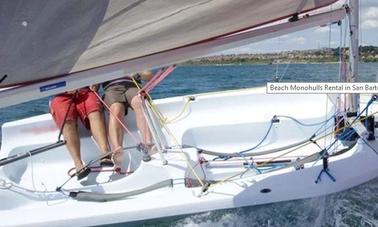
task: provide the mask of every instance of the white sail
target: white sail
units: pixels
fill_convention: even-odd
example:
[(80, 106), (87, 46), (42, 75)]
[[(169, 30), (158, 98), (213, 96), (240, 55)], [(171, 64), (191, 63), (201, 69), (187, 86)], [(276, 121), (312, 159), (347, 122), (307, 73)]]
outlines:
[(123, 61), (127, 61), (204, 41), (240, 31), (291, 16), (299, 12), (304, 12), (328, 5), (337, 0), (309, 0), (305, 1), (291, 0), (224, 0), (220, 1), (202, 0), (188, 0), (184, 1), (166, 0), (156, 0), (152, 1), (136, 0), (118, 1), (114, 0), (94, 2), (90, 1), (70, 0), (63, 1), (25, 0), (7, 0), (1, 2), (0, 9), (0, 54), (1, 58), (0, 65), (0, 87), (4, 87), (17, 84), (24, 84), (58, 77), (72, 73)]
[(74, 89), (85, 86), (89, 84), (97, 83), (123, 76), (126, 73), (130, 73), (138, 71), (145, 68), (152, 68), (155, 66), (174, 62), (178, 62), (198, 56), (205, 55), (209, 53), (216, 52), (263, 40), (321, 25), (341, 20), (346, 16), (346, 10), (343, 6), (342, 8), (322, 13), (300, 17), (297, 21), (276, 23), (273, 25), (261, 27), (234, 34), (211, 39), (191, 45), (189, 45), (142, 57), (97, 68), (92, 69), (67, 75), (64, 79), (60, 78), (53, 79), (46, 81), (29, 85), (17, 87), (13, 89), (9, 89), (0, 93), (0, 107), (4, 107), (33, 99), (37, 99), (62, 92), (66, 90)]

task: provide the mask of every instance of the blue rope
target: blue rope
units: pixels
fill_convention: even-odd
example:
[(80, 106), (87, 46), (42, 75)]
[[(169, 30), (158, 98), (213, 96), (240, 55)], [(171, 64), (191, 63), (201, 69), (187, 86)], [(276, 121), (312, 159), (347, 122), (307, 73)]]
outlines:
[(245, 160), (248, 165), (247, 168), (252, 169), (256, 169), (259, 174), (261, 174), (261, 171), (258, 169), (260, 168), (258, 168), (253, 164), (253, 160), (251, 160), (251, 163), (249, 163), (247, 158), (242, 154), (239, 155)]
[(362, 114), (366, 109), (367, 112), (368, 107), (375, 101), (376, 101), (378, 97), (377, 95), (373, 95), (372, 97), (367, 104), (365, 108), (361, 111), (360, 112), (357, 116), (353, 121), (351, 124), (352, 125)]
[(314, 126), (326, 123), (330, 120), (334, 118), (334, 115), (324, 121), (316, 123), (310, 124), (306, 124), (302, 122), (301, 122), (293, 117), (288, 116), (284, 115), (274, 115), (271, 121), (268, 129), (266, 133), (262, 139), (258, 144), (251, 148), (238, 152), (236, 153), (242, 154), (253, 150), (260, 146), (266, 139), (268, 136), (270, 132), (273, 125), (274, 120), (275, 120), (278, 118), (286, 118), (290, 119), (299, 124), (303, 126), (309, 127), (310, 126)]
[(240, 155), (246, 152), (253, 150), (262, 144), (265, 140), (269, 134), (271, 130), (273, 124), (273, 120), (271, 120), (269, 127), (266, 133), (263, 138), (258, 144), (251, 148), (238, 152)]
[[(366, 106), (356, 117), (351, 124), (352, 125), (366, 110), (366, 117), (368, 114), (368, 108), (376, 99), (377, 101), (377, 97), (375, 94), (369, 101)], [(336, 142), (340, 138), (336, 138), (334, 142), (327, 147), (329, 148), (325, 148), (325, 153), (316, 160), (315, 163), (325, 156), (328, 155), (328, 151)], [(356, 133), (354, 129), (352, 128), (354, 130), (347, 131), (345, 135), (343, 136), (345, 141), (346, 140), (352, 138), (353, 134)], [(345, 129), (352, 127), (350, 126), (344, 129), (345, 132)], [(364, 122), (367, 122), (367, 118), (366, 121)], [(367, 127), (366, 125), (365, 127)]]
[(286, 118), (290, 119), (294, 121), (303, 126), (315, 126), (320, 125), (326, 123), (330, 120), (334, 118), (335, 115), (333, 115), (329, 118), (324, 121), (316, 123), (308, 124), (301, 122), (298, 120), (290, 116), (282, 115), (275, 115), (275, 117)]
[[(237, 152), (240, 156), (241, 157), (243, 157), (244, 152), (245, 153), (253, 150), (260, 146), (266, 139), (268, 136), (272, 128), (274, 121), (278, 119), (279, 118), (287, 118), (291, 120), (292, 120), (300, 125), (305, 126), (307, 127), (320, 125), (326, 123), (330, 120), (334, 118), (335, 115), (333, 115), (329, 118), (324, 121), (316, 123), (311, 124), (307, 124), (300, 121), (293, 117), (284, 115), (274, 115), (270, 122), (268, 129), (263, 137), (258, 144), (257, 144), (251, 148)], [(224, 159), (222, 160), (227, 160), (231, 158), (230, 156), (225, 155), (223, 156), (219, 156), (214, 158), (213, 160)]]
[[(320, 156), (315, 161), (313, 165), (315, 165), (319, 160), (324, 158), (327, 154), (328, 156), (328, 152), (331, 148), (339, 139), (337, 137), (328, 147), (324, 148), (324, 153)], [(355, 131), (353, 130), (349, 130), (351, 131), (346, 132), (346, 136), (345, 139), (347, 139), (352, 136)]]
[[(300, 125), (305, 126), (307, 127), (312, 126), (320, 125), (326, 123), (330, 120), (334, 118), (335, 115), (333, 115), (329, 118), (324, 121), (316, 123), (310, 124), (306, 124), (296, 119), (296, 118), (284, 115), (274, 115), (270, 122), (269, 128), (268, 129), (263, 137), (258, 144), (257, 144), (251, 148), (237, 152), (240, 156), (241, 157), (243, 157), (244, 152), (245, 153), (253, 150), (260, 146), (266, 139), (268, 136), (272, 128), (274, 121), (278, 119), (279, 117), (283, 118), (287, 118), (292, 120)], [(219, 156), (214, 158), (213, 160), (224, 159), (222, 160), (227, 160), (231, 158), (231, 157), (226, 155), (224, 156)]]

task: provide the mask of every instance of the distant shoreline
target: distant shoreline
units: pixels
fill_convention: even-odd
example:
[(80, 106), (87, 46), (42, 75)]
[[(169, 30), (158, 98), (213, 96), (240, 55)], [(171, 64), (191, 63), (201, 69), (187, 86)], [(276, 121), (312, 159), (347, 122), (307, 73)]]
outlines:
[[(219, 63), (215, 64), (215, 63), (200, 64), (183, 62), (183, 63), (179, 64), (182, 66), (229, 66), (248, 65), (283, 65), (292, 64), (300, 65), (311, 64), (315, 65), (328, 64), (339, 64), (339, 62), (333, 62), (335, 61), (331, 62), (277, 62), (272, 64), (266, 63), (258, 63), (260, 62), (252, 63), (223, 63), (225, 64)], [(377, 63), (378, 65), (378, 62), (359, 62), (359, 64), (370, 63)]]
[[(323, 49), (296, 51), (290, 51), (275, 53), (253, 54), (240, 54), (218, 55), (197, 58), (181, 63), (181, 65), (234, 65), (259, 64), (263, 65), (280, 64), (338, 64), (340, 57), (340, 52), (344, 58), (348, 59), (349, 49), (327, 48), (323, 48)], [(360, 46), (360, 63), (371, 63), (378, 62), (378, 47), (372, 46)]]

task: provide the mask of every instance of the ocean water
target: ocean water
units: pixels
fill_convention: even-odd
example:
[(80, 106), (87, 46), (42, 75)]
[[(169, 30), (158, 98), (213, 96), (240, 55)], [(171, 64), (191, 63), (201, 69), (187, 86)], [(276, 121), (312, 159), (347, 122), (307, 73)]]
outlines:
[[(133, 225), (154, 226), (238, 226), (265, 226), (269, 227), (280, 226), (378, 226), (378, 178), (362, 185), (342, 192), (321, 197), (249, 207), (208, 212), (199, 214), (154, 220), (136, 223)], [(180, 66), (151, 93), (154, 98), (160, 98), (206, 92), (263, 86), (277, 76), (282, 81), (325, 82), (338, 81), (338, 64), (292, 64), (288, 65), (234, 65), (212, 66)], [(24, 118), (48, 112), (48, 99), (46, 98), (5, 108), (0, 110), (0, 125), (5, 122)], [(360, 64), (360, 72), (361, 80), (367, 82), (375, 82), (378, 71), (378, 64)], [(351, 168), (364, 168), (364, 163), (359, 166), (351, 166)], [(115, 226), (127, 226), (121, 224)]]

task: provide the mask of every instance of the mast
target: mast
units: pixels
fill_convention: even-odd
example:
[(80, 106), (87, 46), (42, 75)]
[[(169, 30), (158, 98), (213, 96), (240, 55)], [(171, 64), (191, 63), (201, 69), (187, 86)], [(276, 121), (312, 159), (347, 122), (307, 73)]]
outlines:
[[(348, 82), (359, 82), (358, 72), (359, 54), (359, 0), (350, 0), (350, 5), (349, 3), (350, 8), (349, 17), (350, 40), (350, 51), (349, 55), (350, 67), (351, 71), (349, 75)], [(353, 94), (351, 97), (351, 104), (348, 110), (348, 112), (355, 113), (357, 113), (359, 105), (359, 94)]]

